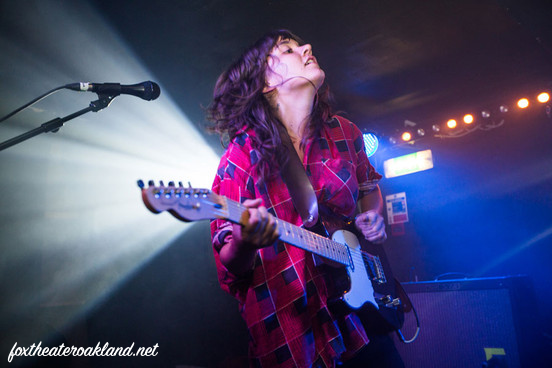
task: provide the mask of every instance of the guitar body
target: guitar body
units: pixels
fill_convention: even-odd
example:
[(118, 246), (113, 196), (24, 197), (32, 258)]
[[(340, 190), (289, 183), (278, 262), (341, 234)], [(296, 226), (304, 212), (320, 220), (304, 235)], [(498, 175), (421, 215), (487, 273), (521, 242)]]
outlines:
[[(320, 206), (321, 213), (323, 213), (323, 220), (309, 230), (313, 231), (323, 236), (327, 236), (331, 232), (331, 239), (348, 247), (351, 255), (351, 265), (344, 267), (323, 261), (322, 267), (327, 275), (326, 280), (330, 294), (330, 306), (333, 313), (347, 314), (353, 311), (360, 317), (368, 333), (373, 334), (387, 333), (401, 328), (404, 321), (403, 305), (401, 301), (405, 299), (393, 276), (382, 244), (371, 244), (358, 231), (352, 222), (345, 223), (334, 219), (326, 208)], [(380, 275), (369, 263), (363, 262), (366, 255), (377, 258), (386, 274)]]

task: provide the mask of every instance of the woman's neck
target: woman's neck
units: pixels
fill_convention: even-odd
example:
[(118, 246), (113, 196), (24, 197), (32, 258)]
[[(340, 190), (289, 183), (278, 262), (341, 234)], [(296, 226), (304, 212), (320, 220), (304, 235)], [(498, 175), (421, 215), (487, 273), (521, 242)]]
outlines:
[(287, 94), (278, 94), (276, 102), (276, 114), (287, 130), (292, 140), (302, 141), (303, 137), (305, 126), (309, 120), (312, 111), (315, 94), (312, 92), (312, 87), (310, 90), (298, 91)]

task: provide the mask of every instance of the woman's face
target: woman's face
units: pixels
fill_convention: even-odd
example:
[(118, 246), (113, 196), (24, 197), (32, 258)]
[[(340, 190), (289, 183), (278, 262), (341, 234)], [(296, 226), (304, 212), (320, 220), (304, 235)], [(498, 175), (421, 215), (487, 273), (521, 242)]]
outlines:
[(307, 84), (314, 86), (316, 90), (321, 86), (325, 78), (325, 74), (318, 64), (316, 59), (312, 54), (312, 48), (310, 44), (306, 44), (301, 46), (294, 40), (290, 39), (280, 39), (277, 44), (272, 50), (268, 58), (268, 66), (266, 80), (268, 86), (268, 90), (275, 88), (280, 90), (280, 87), (291, 88), (295, 88)]

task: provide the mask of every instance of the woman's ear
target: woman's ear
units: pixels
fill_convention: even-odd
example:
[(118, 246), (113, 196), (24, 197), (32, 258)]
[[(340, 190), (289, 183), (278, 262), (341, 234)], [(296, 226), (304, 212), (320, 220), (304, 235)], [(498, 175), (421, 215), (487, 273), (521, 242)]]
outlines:
[(264, 88), (263, 89), (263, 94), (266, 94), (271, 92), (275, 90), (277, 86), (273, 86), (268, 83), (268, 81), (267, 81)]
[(271, 92), (277, 87), (277, 83), (274, 81), (276, 74), (277, 73), (274, 73), (273, 69), (277, 61), (274, 56), (270, 55), (267, 58), (267, 65), (265, 73), (265, 86), (263, 89), (263, 93), (265, 94)]

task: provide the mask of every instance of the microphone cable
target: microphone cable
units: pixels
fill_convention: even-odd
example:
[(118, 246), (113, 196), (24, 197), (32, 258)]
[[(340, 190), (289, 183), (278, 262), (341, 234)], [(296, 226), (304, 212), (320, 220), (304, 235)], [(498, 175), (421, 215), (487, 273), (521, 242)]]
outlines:
[(68, 87), (64, 85), (53, 89), (47, 92), (31, 101), (24, 105), (18, 108), (7, 115), (1, 118), (0, 119), (0, 123), (6, 120), (20, 112), (25, 109), (31, 106), (45, 98), (58, 91), (65, 88)]

